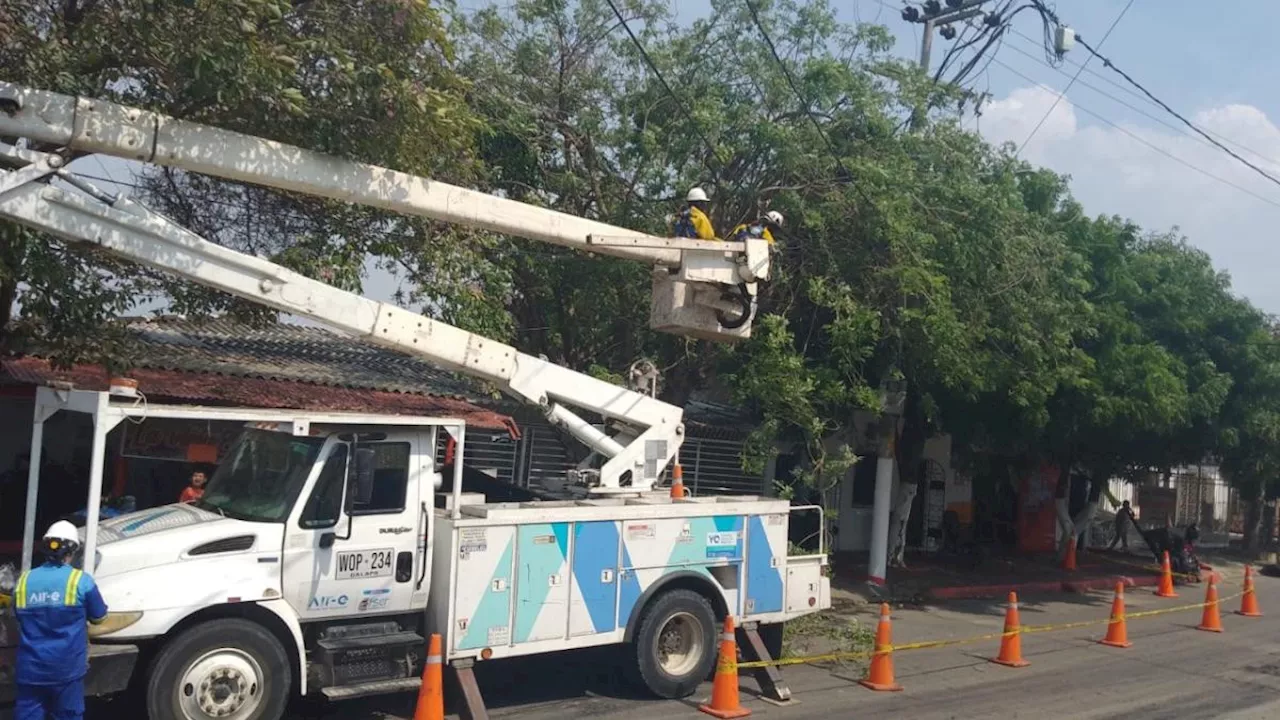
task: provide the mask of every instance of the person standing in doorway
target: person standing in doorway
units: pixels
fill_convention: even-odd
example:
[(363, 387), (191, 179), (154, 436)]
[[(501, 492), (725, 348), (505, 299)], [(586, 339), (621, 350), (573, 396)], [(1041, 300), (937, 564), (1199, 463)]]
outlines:
[(184, 503), (191, 503), (201, 499), (207, 479), (205, 473), (201, 470), (197, 470), (192, 473), (189, 485), (183, 490), (178, 501)]
[(59, 521), (53, 524), (43, 537), (44, 564), (21, 574), (14, 592), (14, 604), (20, 635), (17, 655), (15, 720), (79, 720), (84, 714), (83, 680), (88, 668), (88, 644), (87, 623), (97, 624), (106, 619), (108, 609), (91, 575), (73, 567), (71, 562), (80, 548), (79, 534), (71, 522)]

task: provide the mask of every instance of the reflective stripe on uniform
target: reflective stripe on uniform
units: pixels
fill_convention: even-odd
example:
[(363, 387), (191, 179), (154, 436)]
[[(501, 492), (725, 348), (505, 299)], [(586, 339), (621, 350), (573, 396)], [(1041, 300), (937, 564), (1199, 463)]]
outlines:
[(30, 571), (24, 571), (21, 575), (15, 589), (15, 607), (18, 609), (25, 609), (27, 602), (27, 596), (26, 587), (28, 576)]
[(77, 569), (73, 569), (68, 578), (64, 594), (64, 605), (68, 607), (73, 607), (78, 605), (78, 586), (82, 572)]

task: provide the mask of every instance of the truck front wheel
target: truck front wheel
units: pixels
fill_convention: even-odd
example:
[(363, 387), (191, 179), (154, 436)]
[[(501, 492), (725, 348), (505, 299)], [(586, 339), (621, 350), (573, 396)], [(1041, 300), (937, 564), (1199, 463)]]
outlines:
[(635, 668), (643, 684), (657, 696), (670, 699), (687, 697), (694, 692), (713, 667), (718, 649), (715, 615), (707, 599), (695, 592), (679, 589), (661, 594), (646, 607), (640, 620), (634, 640)]
[(257, 624), (241, 619), (218, 619), (196, 625), (186, 630), (164, 646), (151, 665), (147, 686), (146, 703), (150, 720), (276, 720), (283, 717), (289, 697), (292, 678), (289, 661), (282, 645), (269, 631)]

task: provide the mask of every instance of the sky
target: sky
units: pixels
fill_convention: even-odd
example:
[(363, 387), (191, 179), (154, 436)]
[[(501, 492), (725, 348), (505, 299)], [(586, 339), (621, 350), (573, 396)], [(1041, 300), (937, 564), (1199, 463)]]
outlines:
[[(999, 52), (989, 71), (993, 100), (975, 126), (988, 141), (1022, 143), (1042, 117), (1046, 121), (1021, 151), (1025, 159), (1072, 176), (1071, 190), (1090, 214), (1113, 213), (1132, 219), (1151, 230), (1177, 229), (1231, 275), (1236, 291), (1270, 313), (1280, 314), (1280, 285), (1273, 279), (1280, 264), (1280, 245), (1273, 230), (1280, 219), (1280, 186), (1209, 144), (1169, 114), (1133, 91), (1120, 76), (1094, 59), (1056, 107), (1052, 106), (1071, 78), (1044, 65), (1034, 45), (1015, 36)], [(1280, 132), (1275, 123), (1280, 111), (1276, 68), (1256, 63), (1262, 43), (1280, 18), (1280, 3), (1229, 1), (1196, 4), (1185, 0), (1136, 0), (1099, 51), (1159, 98), (1228, 147), (1276, 178), (1280, 173)], [(1057, 4), (1060, 17), (1096, 46), (1128, 0), (1081, 0)], [(1066, 60), (1079, 64), (1089, 57), (1079, 46)], [(1018, 28), (1035, 38), (1034, 19)], [(905, 22), (888, 23), (900, 35)], [(1061, 70), (1074, 74), (1079, 68), (1064, 64)]]
[[(1015, 18), (1015, 29), (976, 83), (994, 96), (980, 116), (966, 121), (991, 142), (1022, 144), (1022, 157), (1072, 177), (1072, 190), (1089, 214), (1118, 214), (1154, 231), (1178, 230), (1232, 276), (1235, 290), (1268, 312), (1280, 314), (1280, 283), (1272, 279), (1280, 265), (1280, 245), (1272, 230), (1280, 219), (1280, 187), (1203, 141), (1097, 61), (1092, 59), (1061, 101), (1054, 102), (1089, 55), (1077, 45), (1057, 70), (1045, 64), (1038, 19), (1028, 11)], [(1060, 18), (1163, 101), (1270, 174), (1279, 177), (1280, 143), (1280, 65), (1264, 62), (1280, 20), (1280, 2), (1227, 0), (1211, 3), (1182, 0), (1062, 0), (1056, 9)], [(897, 37), (896, 53), (918, 58), (921, 27), (900, 19), (901, 0), (828, 0), (843, 21), (885, 24)], [(397, 281), (371, 266), (366, 289), (368, 296), (387, 301)], [(674, 0), (680, 21), (708, 15), (710, 0)], [(110, 161), (104, 168), (91, 158), (78, 161), (77, 170), (127, 176), (128, 170)], [(935, 36), (933, 59), (937, 63), (951, 43)], [(461, 0), (464, 10), (484, 4), (483, 0)], [(1117, 17), (1121, 18), (1104, 44), (1098, 45)], [(1042, 126), (1026, 141), (1043, 117)]]

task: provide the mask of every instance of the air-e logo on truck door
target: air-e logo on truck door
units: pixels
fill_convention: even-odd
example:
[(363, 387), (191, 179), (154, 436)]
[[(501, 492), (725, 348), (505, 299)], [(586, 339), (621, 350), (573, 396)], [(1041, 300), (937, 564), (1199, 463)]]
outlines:
[(358, 579), (388, 576), (392, 574), (394, 549), (388, 548), (383, 549), (338, 553), (337, 558), (336, 579)]

